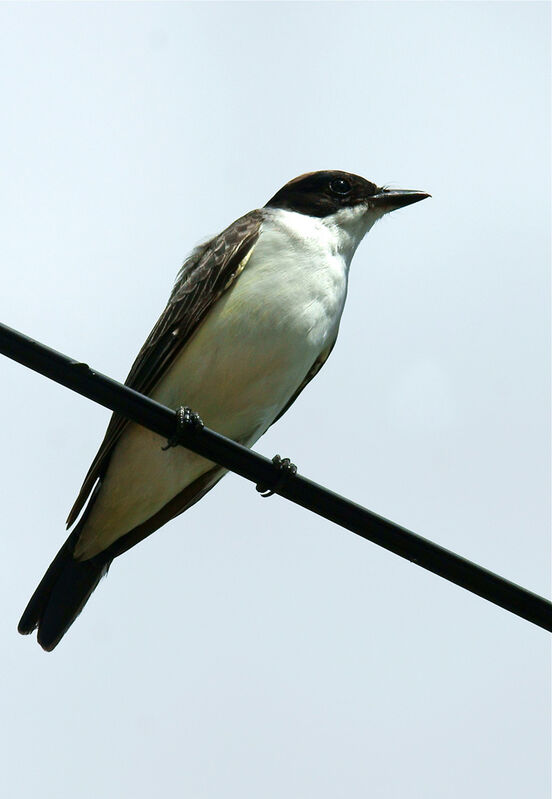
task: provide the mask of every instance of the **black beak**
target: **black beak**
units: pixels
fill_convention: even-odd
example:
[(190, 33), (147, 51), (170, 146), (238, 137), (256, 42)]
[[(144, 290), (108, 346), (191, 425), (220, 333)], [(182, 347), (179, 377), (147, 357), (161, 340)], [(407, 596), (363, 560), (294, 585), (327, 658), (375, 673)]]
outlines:
[(425, 192), (413, 190), (402, 190), (380, 189), (377, 193), (369, 198), (369, 202), (373, 205), (389, 211), (395, 210), (417, 202), (432, 196)]

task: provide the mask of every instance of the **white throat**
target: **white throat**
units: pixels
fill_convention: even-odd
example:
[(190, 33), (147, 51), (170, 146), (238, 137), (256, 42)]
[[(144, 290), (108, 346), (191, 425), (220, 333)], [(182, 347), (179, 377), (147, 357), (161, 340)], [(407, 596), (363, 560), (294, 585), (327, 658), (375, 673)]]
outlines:
[(322, 224), (328, 229), (335, 239), (338, 250), (343, 256), (348, 267), (359, 244), (383, 213), (375, 209), (369, 209), (361, 204), (350, 208), (344, 208), (331, 215), (321, 219)]
[(379, 210), (369, 209), (360, 205), (352, 208), (344, 208), (328, 216), (320, 218), (282, 209), (267, 209), (271, 225), (300, 243), (301, 248), (306, 248), (319, 255), (323, 250), (332, 257), (342, 258), (347, 270), (358, 246), (369, 230), (383, 214)]

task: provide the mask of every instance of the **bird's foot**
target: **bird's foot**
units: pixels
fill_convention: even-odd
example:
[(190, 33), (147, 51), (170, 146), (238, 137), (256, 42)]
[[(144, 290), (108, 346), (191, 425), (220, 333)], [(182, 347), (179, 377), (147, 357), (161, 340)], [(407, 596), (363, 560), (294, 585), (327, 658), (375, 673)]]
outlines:
[(279, 473), (272, 487), (260, 483), (256, 485), (256, 490), (265, 498), (272, 496), (275, 492), (279, 490), (287, 480), (297, 474), (297, 466), (291, 462), (289, 458), (282, 458), (277, 454), (272, 458), (272, 462), (277, 469)]
[(165, 451), (180, 444), (182, 439), (182, 433), (185, 431), (197, 431), (203, 428), (204, 424), (200, 416), (189, 407), (182, 406), (176, 410), (177, 418), (177, 429), (174, 435), (168, 439), (167, 444), (161, 448)]

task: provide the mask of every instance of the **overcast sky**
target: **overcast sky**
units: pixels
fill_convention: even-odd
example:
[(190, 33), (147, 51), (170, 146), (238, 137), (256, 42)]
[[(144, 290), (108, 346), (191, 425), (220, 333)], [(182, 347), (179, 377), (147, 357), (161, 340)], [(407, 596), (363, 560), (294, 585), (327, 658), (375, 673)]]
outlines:
[[(261, 453), (289, 455), (305, 475), (538, 593), (550, 595), (550, 5), (545, 3), (413, 3), (0, 4), (0, 244), (2, 321), (121, 380), (166, 301), (175, 274), (189, 249), (267, 199), (288, 179), (312, 169), (346, 169), (395, 187), (427, 190), (433, 198), (388, 216), (372, 230), (355, 255), (339, 341), (326, 367), (285, 417), (256, 446)], [(548, 633), (279, 498), (261, 499), (251, 484), (229, 475), (207, 498), (117, 561), (58, 650), (49, 655), (15, 630), (25, 604), (65, 536), (64, 521), (107, 424), (108, 411), (2, 358), (1, 502), (0, 739), (2, 794), (16, 799), (179, 796), (195, 799), (341, 799), (345, 797), (444, 799), (550, 797), (550, 653)]]

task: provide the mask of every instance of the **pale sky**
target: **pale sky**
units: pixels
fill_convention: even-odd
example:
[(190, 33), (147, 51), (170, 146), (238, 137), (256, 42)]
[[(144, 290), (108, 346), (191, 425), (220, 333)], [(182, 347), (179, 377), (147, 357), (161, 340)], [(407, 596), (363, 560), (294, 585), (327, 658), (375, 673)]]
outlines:
[[(312, 169), (345, 169), (394, 187), (427, 190), (433, 198), (390, 215), (371, 231), (354, 258), (339, 340), (329, 362), (281, 422), (257, 443), (258, 452), (291, 456), (303, 474), (537, 593), (550, 596), (550, 7), (545, 3), (172, 3), (0, 4), (1, 118), (0, 258), (3, 270), (2, 321), (122, 381), (166, 300), (180, 263), (192, 247), (269, 198), (288, 179)], [(57, 650), (49, 655), (15, 630), (24, 606), (65, 537), (64, 521), (104, 431), (109, 412), (1, 357), (2, 384), (0, 653), (2, 662), (0, 747), (2, 795), (22, 799), (144, 799), (153, 795), (194, 799), (339, 799), (350, 796), (378, 799), (550, 798), (550, 636), (544, 631), (280, 498), (261, 499), (250, 484), (231, 474), (201, 502), (117, 561)]]

